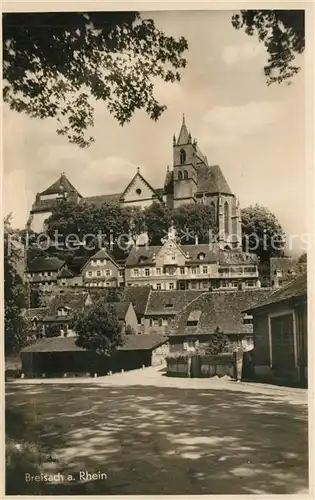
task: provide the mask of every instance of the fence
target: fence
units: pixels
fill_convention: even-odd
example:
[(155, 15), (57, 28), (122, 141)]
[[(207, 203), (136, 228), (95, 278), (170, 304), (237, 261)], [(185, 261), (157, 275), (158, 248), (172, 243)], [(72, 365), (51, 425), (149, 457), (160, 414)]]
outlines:
[(231, 353), (222, 353), (215, 355), (208, 355), (194, 354), (190, 356), (178, 356), (173, 358), (171, 357), (166, 358), (167, 364), (167, 376), (188, 377), (197, 378), (219, 376), (217, 377), (229, 376), (235, 379), (240, 380), (242, 377), (243, 351), (236, 351)]

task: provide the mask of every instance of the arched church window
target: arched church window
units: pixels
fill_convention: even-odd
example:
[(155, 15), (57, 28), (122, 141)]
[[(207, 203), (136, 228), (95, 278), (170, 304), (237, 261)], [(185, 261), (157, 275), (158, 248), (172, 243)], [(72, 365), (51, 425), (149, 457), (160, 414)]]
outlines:
[(183, 179), (183, 175), (181, 171), (179, 171), (178, 174), (178, 179), (181, 180)]
[(228, 202), (225, 202), (224, 205), (224, 230), (227, 235), (229, 232), (229, 206)]
[(210, 207), (211, 207), (211, 211), (214, 218), (215, 218), (216, 212), (216, 207), (214, 201), (212, 201)]
[(187, 180), (188, 178), (188, 173), (185, 169), (184, 174), (184, 179)]
[(180, 164), (184, 164), (186, 161), (186, 154), (185, 150), (182, 149), (180, 152)]

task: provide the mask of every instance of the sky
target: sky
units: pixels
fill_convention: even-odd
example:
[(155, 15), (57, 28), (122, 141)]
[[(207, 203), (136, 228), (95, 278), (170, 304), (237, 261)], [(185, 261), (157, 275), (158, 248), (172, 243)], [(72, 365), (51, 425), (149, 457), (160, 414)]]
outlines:
[[(64, 172), (83, 196), (122, 192), (139, 167), (142, 174), (154, 188), (163, 187), (167, 164), (172, 166), (172, 133), (178, 135), (184, 112), (187, 125), (210, 164), (219, 164), (234, 194), (239, 198), (242, 208), (256, 203), (268, 207), (278, 218), (287, 234), (300, 235), (306, 232), (306, 183), (304, 122), (305, 118), (304, 59), (300, 58), (301, 71), (292, 80), (292, 84), (274, 84), (268, 87), (262, 70), (267, 57), (263, 46), (240, 30), (235, 30), (231, 24), (232, 11), (170, 11), (166, 12), (142, 13), (142, 17), (149, 17), (168, 35), (186, 37), (189, 47), (186, 57), (188, 62), (179, 83), (156, 82), (156, 95), (160, 102), (167, 105), (167, 109), (158, 121), (154, 122), (142, 111), (136, 113), (130, 123), (121, 128), (102, 104), (97, 104), (95, 112), (94, 143), (89, 149), (82, 149), (56, 134), (54, 121), (34, 119), (13, 112), (3, 106), (4, 214), (13, 213), (13, 226), (24, 227), (36, 193), (44, 190)], [(293, 253), (300, 253), (299, 239), (293, 245)]]

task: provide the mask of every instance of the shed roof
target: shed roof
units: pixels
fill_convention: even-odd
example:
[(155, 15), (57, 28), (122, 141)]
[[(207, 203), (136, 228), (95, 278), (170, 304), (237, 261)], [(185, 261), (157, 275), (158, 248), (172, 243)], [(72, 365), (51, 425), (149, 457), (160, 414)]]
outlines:
[(273, 304), (278, 303), (294, 298), (303, 297), (307, 297), (307, 273), (305, 272), (297, 277), (297, 278), (291, 281), (281, 288), (275, 290), (267, 295), (266, 297), (262, 297), (261, 300), (251, 307), (245, 310), (248, 312), (254, 312), (260, 309)]
[[(55, 337), (51, 338), (46, 338), (39, 340), (34, 343), (22, 349), (20, 353), (29, 352), (64, 352), (85, 351), (87, 350), (76, 345), (76, 337)], [(123, 345), (118, 347), (117, 350), (127, 351), (144, 350), (151, 350), (167, 342), (167, 337), (156, 334), (145, 334), (141, 335), (127, 335), (123, 336)]]

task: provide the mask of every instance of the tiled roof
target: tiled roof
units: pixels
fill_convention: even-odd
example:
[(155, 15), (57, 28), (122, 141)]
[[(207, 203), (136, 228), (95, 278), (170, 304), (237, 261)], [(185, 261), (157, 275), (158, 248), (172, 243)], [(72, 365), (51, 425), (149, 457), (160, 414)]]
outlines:
[(212, 194), (219, 193), (223, 193), (232, 195), (232, 191), (230, 189), (227, 182), (221, 169), (218, 165), (213, 166), (209, 166), (201, 164), (196, 166), (197, 172), (197, 193), (206, 192)]
[(40, 257), (34, 259), (28, 263), (28, 271), (30, 272), (51, 271), (56, 271), (60, 269), (65, 263), (65, 261), (63, 261), (56, 257)]
[(172, 290), (158, 291), (152, 290), (150, 294), (148, 302), (145, 313), (146, 316), (155, 315), (175, 315), (179, 313), (186, 306), (192, 301), (199, 297), (204, 292), (195, 290)]
[(203, 162), (206, 164), (204, 165), (208, 165), (207, 157), (204, 155), (203, 154), (197, 144), (196, 149), (196, 154), (199, 159)]
[[(162, 248), (162, 244), (161, 246), (148, 246), (150, 247), (142, 246), (143, 247), (137, 246), (133, 246), (126, 260), (126, 266), (144, 265), (150, 262), (152, 262), (152, 258), (154, 254), (158, 254), (156, 253)], [(141, 264), (140, 262), (142, 258), (146, 261)]]
[(143, 316), (145, 312), (151, 291), (151, 287), (147, 286), (141, 286), (137, 287), (127, 287), (125, 290), (125, 295), (128, 299), (133, 305), (137, 316)]
[(298, 274), (305, 272), (307, 268), (307, 263), (299, 263), (297, 258), (291, 257), (271, 257), (270, 260), (270, 267), (271, 277), (275, 275), (275, 271), (279, 270), (283, 273), (287, 273), (286, 277), (290, 278), (290, 270)]
[(307, 273), (305, 272), (296, 278), (285, 285), (281, 288), (277, 289), (272, 292), (268, 294), (268, 296), (263, 298), (252, 307), (246, 309), (247, 312), (251, 312), (269, 305), (291, 299), (292, 298), (303, 297), (307, 297)]
[[(195, 263), (197, 262), (201, 264), (204, 263), (216, 263), (218, 260), (218, 255), (219, 255), (218, 251), (214, 250), (207, 244), (201, 244), (197, 245), (183, 245), (180, 247), (184, 254), (189, 254), (189, 258), (186, 260), (187, 264), (191, 263)], [(203, 260), (200, 260), (199, 257), (201, 254), (205, 254)]]
[(96, 196), (86, 197), (82, 199), (82, 202), (85, 202), (89, 204), (92, 204), (99, 208), (100, 207), (106, 202), (112, 201), (117, 203), (120, 199), (121, 195), (121, 193), (116, 193), (114, 194), (110, 194), (100, 195)]
[(49, 305), (49, 310), (48, 315), (53, 317), (57, 315), (58, 308), (66, 307), (70, 308), (70, 313), (73, 312), (82, 310), (85, 306), (86, 301), (90, 294), (86, 292), (64, 291), (63, 293), (56, 294), (52, 300)]
[(258, 258), (256, 254), (252, 253), (247, 253), (237, 250), (230, 250), (226, 251), (222, 250), (218, 253), (219, 261), (219, 265), (226, 265), (249, 264), (258, 265)]
[[(226, 334), (252, 334), (252, 324), (243, 324), (244, 310), (257, 303), (257, 301), (265, 297), (270, 294), (270, 290), (258, 289), (260, 290), (240, 291), (208, 292), (204, 293), (198, 298), (188, 304), (182, 312), (175, 317), (167, 332), (170, 336), (177, 335), (201, 335), (214, 333), (217, 327)], [(192, 311), (201, 311), (201, 314), (197, 326), (187, 326), (188, 318)]]
[[(64, 352), (85, 351), (85, 349), (76, 345), (76, 337), (54, 337), (52, 338), (44, 338), (22, 349), (21, 352)], [(123, 345), (118, 347), (117, 350), (129, 351), (140, 350), (151, 350), (161, 345), (167, 341), (167, 337), (156, 334), (146, 334), (144, 335), (129, 335), (123, 336)]]
[(29, 319), (33, 319), (35, 317), (39, 320), (43, 319), (45, 315), (46, 315), (48, 310), (47, 307), (42, 307), (38, 308), (34, 308), (26, 309), (25, 312), (25, 318)]
[(121, 301), (123, 302), (112, 302), (108, 304), (113, 307), (115, 310), (118, 320), (120, 320), (121, 321), (125, 319), (128, 309), (130, 305), (130, 302), (126, 301)]
[(40, 193), (40, 195), (58, 194), (64, 192), (70, 193), (74, 193), (80, 196), (81, 198), (81, 196), (76, 189), (67, 178), (65, 174), (61, 174), (60, 178), (48, 187), (47, 189)]
[(144, 334), (140, 335), (127, 335), (123, 337), (124, 344), (117, 349), (120, 350), (126, 351), (132, 350), (150, 350), (155, 348), (167, 342), (168, 338), (165, 336), (157, 334)]
[(72, 271), (65, 267), (63, 267), (58, 273), (57, 277), (60, 278), (70, 278), (74, 277), (74, 273)]

